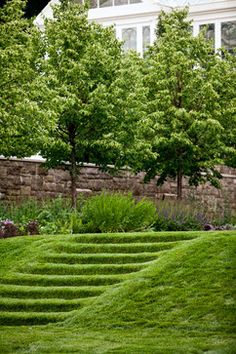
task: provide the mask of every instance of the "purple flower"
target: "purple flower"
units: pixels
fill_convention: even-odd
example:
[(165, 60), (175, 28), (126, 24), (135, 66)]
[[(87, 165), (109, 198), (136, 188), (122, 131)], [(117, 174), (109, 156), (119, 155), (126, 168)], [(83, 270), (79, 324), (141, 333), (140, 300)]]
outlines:
[(14, 222), (8, 219), (7, 219), (1, 223), (5, 226), (9, 225), (13, 225), (14, 223)]

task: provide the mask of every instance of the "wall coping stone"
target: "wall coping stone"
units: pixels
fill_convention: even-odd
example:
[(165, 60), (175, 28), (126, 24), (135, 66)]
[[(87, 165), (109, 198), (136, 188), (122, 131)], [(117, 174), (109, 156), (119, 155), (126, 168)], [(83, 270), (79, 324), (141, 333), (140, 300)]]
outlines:
[[(0, 160), (13, 161), (25, 162), (38, 163), (42, 163), (46, 162), (46, 159), (43, 158), (39, 155), (35, 155), (30, 157), (22, 158), (11, 157), (7, 158), (1, 155), (0, 156)], [(81, 168), (96, 168), (100, 169), (98, 168), (100, 167), (93, 163), (83, 163), (85, 164), (81, 165)], [(236, 179), (236, 175), (234, 174), (221, 173), (222, 177), (225, 178), (229, 178)], [(128, 166), (120, 169), (120, 171), (131, 171), (131, 167), (130, 169)], [(115, 167), (112, 165), (107, 166), (111, 168)], [(202, 175), (205, 175), (205, 173), (202, 173)]]

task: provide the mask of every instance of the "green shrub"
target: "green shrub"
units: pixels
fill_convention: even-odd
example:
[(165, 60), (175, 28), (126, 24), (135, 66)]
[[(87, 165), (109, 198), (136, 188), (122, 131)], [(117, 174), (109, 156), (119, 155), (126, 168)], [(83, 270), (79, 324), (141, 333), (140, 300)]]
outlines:
[(39, 203), (37, 200), (29, 199), (20, 203), (10, 202), (1, 202), (0, 205), (0, 219), (9, 219), (14, 221), (14, 223), (19, 224), (27, 224), (29, 221), (37, 219), (39, 211)]
[(148, 228), (153, 224), (156, 218), (156, 209), (154, 203), (148, 200), (144, 199), (137, 202), (134, 199), (131, 194), (111, 193), (104, 192), (99, 195), (92, 197), (86, 201), (82, 209), (81, 214), (82, 226), (81, 224), (80, 232), (121, 232), (141, 230)]
[[(32, 199), (26, 200), (20, 203), (0, 202), (0, 220), (12, 220), (17, 227), (24, 233), (28, 223), (33, 221), (37, 221), (38, 227), (40, 234), (59, 234), (72, 233), (75, 228), (74, 223), (72, 223), (73, 213), (75, 213), (71, 208), (69, 200), (64, 198), (59, 197), (59, 198), (43, 200), (40, 201)], [(80, 197), (78, 203), (79, 209), (83, 202), (83, 201)]]
[[(222, 213), (211, 215), (208, 211), (204, 211), (203, 206), (196, 201), (158, 201), (157, 206), (151, 201), (144, 198), (136, 202), (130, 193), (128, 194), (103, 192), (99, 195), (86, 199), (79, 197), (77, 204), (77, 210), (71, 209), (70, 200), (63, 198), (50, 199), (41, 201), (30, 199), (20, 203), (4, 202), (0, 202), (0, 223), (9, 220), (14, 224), (17, 229), (17, 234), (53, 234), (62, 234), (94, 232), (116, 232), (139, 231), (151, 228), (157, 231), (178, 231), (199, 230), (206, 229), (206, 226), (210, 224), (214, 229), (223, 230), (230, 228), (235, 228), (236, 223), (235, 214), (231, 213), (230, 217), (226, 220), (222, 217)], [(11, 230), (6, 234), (16, 234), (10, 226), (6, 226)], [(0, 232), (4, 238), (6, 233), (2, 228)]]
[(70, 215), (70, 233), (75, 234), (79, 233), (83, 231), (82, 221), (79, 214), (77, 210), (73, 211), (72, 211)]

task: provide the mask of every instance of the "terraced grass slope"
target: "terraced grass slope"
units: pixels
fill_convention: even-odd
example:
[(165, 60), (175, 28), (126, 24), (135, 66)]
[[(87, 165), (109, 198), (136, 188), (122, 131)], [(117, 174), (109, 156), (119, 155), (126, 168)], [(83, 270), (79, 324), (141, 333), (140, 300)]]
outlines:
[(72, 311), (88, 305), (111, 287), (127, 280), (134, 274), (144, 269), (162, 253), (171, 249), (181, 242), (193, 239), (198, 234), (179, 234), (167, 233), (161, 235), (157, 233), (142, 233), (138, 234), (108, 234), (55, 237), (28, 237), (2, 240), (0, 244), (2, 264), (0, 276), (0, 325), (22, 325), (45, 324), (65, 320)]
[(196, 329), (207, 332), (213, 332), (236, 333), (236, 309), (235, 305), (236, 295), (236, 234), (219, 234), (208, 234), (195, 240), (179, 243), (173, 248), (166, 252), (162, 252), (157, 260), (149, 263), (148, 267), (135, 274), (127, 281), (115, 286), (95, 301), (93, 305), (79, 311), (74, 317), (74, 322), (95, 328), (103, 327), (111, 328), (118, 327), (143, 326), (151, 328), (159, 327), (164, 328), (172, 328), (189, 330)]
[(232, 354), (236, 352), (235, 321), (235, 270), (236, 232), (186, 232), (171, 233), (110, 234), (49, 237), (27, 237), (3, 240), (0, 244), (1, 259), (0, 276), (0, 319), (1, 323), (0, 336), (0, 353), (89, 353), (130, 353), (134, 354), (177, 353), (187, 353)]

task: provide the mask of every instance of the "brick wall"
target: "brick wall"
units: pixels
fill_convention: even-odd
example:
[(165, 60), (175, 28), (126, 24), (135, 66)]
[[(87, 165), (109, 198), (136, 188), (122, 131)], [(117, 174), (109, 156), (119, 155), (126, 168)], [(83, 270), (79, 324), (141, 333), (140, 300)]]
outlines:
[[(70, 180), (68, 171), (62, 168), (45, 170), (40, 160), (21, 160), (15, 159), (7, 160), (0, 157), (0, 199), (11, 200), (17, 200), (29, 197), (43, 198), (47, 197), (64, 196), (68, 195), (70, 191)], [(161, 187), (156, 187), (156, 179), (147, 184), (143, 184), (143, 173), (134, 176), (130, 171), (126, 170), (121, 171), (118, 176), (112, 176), (106, 173), (101, 172), (94, 165), (87, 165), (82, 168), (78, 180), (77, 188), (79, 193), (97, 193), (105, 189), (111, 190), (132, 191), (135, 196), (146, 196), (155, 199), (161, 199), (164, 197), (170, 199), (176, 199), (176, 181), (170, 180)], [(224, 166), (218, 167), (223, 175), (221, 182), (221, 189), (216, 189), (208, 184), (202, 185), (196, 188), (190, 188), (185, 180), (183, 184), (183, 192), (184, 198), (195, 198), (203, 200), (213, 211), (217, 208), (223, 209), (226, 206), (232, 210), (236, 210), (236, 169), (228, 168)]]

